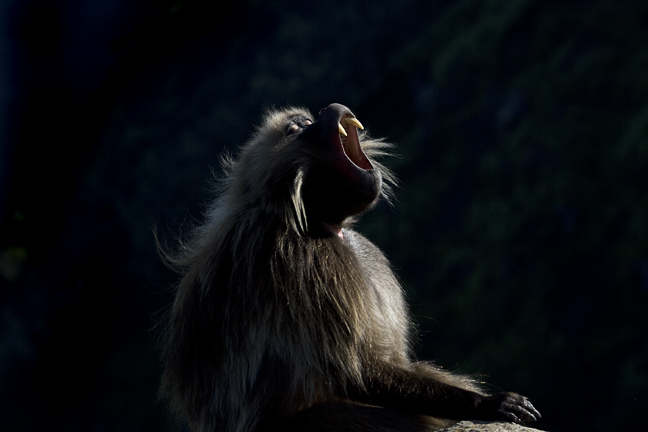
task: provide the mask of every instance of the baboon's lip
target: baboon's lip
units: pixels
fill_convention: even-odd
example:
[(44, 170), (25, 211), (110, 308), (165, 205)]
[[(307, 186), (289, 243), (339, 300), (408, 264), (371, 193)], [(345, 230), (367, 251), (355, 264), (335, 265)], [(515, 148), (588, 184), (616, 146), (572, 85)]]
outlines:
[(373, 166), (361, 148), (359, 136), (357, 132), (357, 127), (364, 129), (361, 123), (350, 113), (344, 113), (338, 123), (338, 125), (340, 146), (347, 157), (354, 165), (363, 170), (369, 170), (373, 169)]

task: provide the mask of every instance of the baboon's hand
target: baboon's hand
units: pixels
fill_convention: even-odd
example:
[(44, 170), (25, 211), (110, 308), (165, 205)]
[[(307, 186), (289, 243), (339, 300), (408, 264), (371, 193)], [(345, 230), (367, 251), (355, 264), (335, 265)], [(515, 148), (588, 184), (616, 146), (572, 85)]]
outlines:
[(516, 423), (521, 424), (537, 420), (543, 416), (539, 413), (527, 398), (518, 394), (509, 392), (502, 392), (489, 396), (485, 396), (477, 407), (477, 412), (480, 419), (489, 420), (507, 420)]

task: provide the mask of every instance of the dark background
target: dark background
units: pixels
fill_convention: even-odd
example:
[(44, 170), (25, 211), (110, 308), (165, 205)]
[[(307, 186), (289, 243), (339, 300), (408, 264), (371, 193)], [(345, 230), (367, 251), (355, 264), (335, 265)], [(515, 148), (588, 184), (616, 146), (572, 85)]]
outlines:
[(211, 170), (218, 171), (218, 154), (243, 144), (267, 106), (302, 105), (314, 112), (334, 101), (349, 106), (372, 134), (397, 142), (399, 157), (386, 161), (402, 180), (394, 210), (383, 204), (365, 216), (358, 228), (386, 252), (404, 282), (419, 331), (418, 355), (456, 371), (481, 374), (494, 390), (513, 390), (529, 396), (545, 417), (535, 426), (553, 431), (642, 429), (648, 397), (648, 2), (607, 0), (577, 1), (519, 0), (283, 1), (239, 0), (228, 5), (196, 0), (157, 2), (142, 0), (13, 0), (0, 4), (0, 429), (4, 431), (168, 431), (175, 430), (156, 394), (160, 368), (154, 328), (157, 312), (169, 302), (174, 276), (157, 259), (152, 232), (154, 226), (170, 241), (194, 222), (208, 201)]

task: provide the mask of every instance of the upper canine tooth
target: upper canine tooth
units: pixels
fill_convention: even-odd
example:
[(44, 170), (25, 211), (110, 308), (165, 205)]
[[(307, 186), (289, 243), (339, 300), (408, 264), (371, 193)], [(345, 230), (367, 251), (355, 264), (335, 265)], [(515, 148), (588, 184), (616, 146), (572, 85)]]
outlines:
[(340, 133), (346, 137), (347, 135), (347, 134), (343, 126), (339, 123), (338, 124), (338, 128)]
[(349, 117), (345, 119), (345, 123), (347, 124), (351, 124), (363, 130), (364, 128), (362, 125), (356, 118), (352, 117)]

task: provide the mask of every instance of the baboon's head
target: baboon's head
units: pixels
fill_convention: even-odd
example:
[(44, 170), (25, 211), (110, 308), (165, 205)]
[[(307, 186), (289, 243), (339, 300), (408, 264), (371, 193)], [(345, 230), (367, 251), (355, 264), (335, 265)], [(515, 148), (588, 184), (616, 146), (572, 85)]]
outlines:
[(301, 229), (310, 229), (316, 221), (332, 227), (340, 227), (347, 218), (366, 210), (376, 202), (381, 191), (382, 177), (380, 166), (366, 155), (367, 147), (379, 142), (367, 140), (364, 133), (357, 133), (363, 127), (348, 108), (339, 104), (332, 104), (320, 111), (317, 119), (304, 109), (288, 109), (270, 112), (252, 140), (244, 148), (237, 168), (245, 171), (235, 177), (248, 179), (242, 193), (267, 208), (280, 211), (289, 205)]

